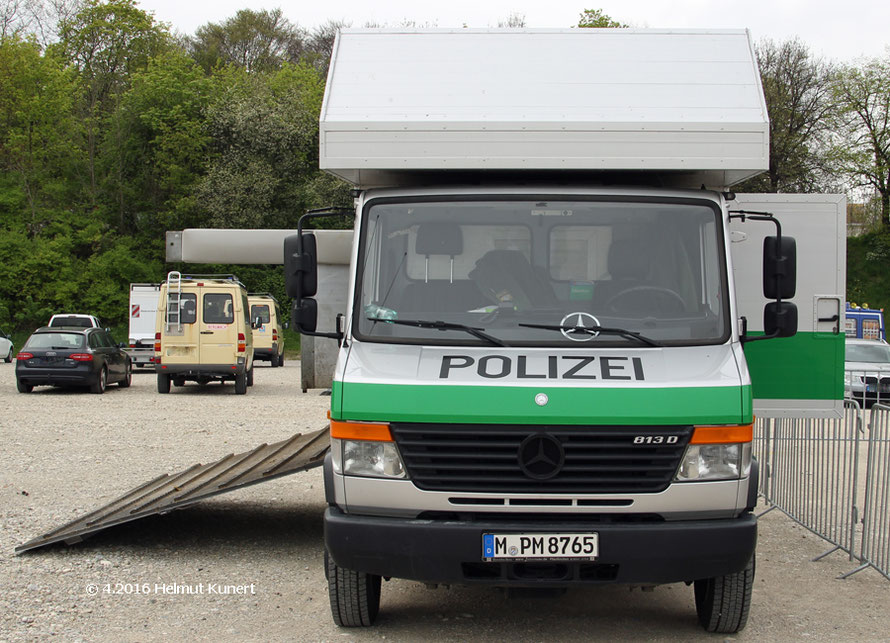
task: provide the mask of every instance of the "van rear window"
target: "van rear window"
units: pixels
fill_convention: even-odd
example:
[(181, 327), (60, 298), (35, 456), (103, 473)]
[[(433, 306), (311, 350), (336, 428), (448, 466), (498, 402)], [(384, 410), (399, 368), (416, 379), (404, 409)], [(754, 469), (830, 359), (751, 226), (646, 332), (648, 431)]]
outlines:
[[(190, 293), (168, 293), (168, 301), (167, 305), (168, 311), (172, 311), (176, 309), (178, 297), (179, 315), (178, 324), (194, 324), (197, 320), (197, 295)], [(171, 317), (173, 323), (177, 322), (174, 312)]]
[(269, 305), (252, 305), (250, 319), (255, 321), (258, 317), (262, 323), (266, 324), (271, 322), (270, 311)]
[(222, 293), (208, 293), (203, 296), (203, 322), (206, 324), (214, 323), (221, 324), (230, 324), (234, 322), (234, 312), (233, 299), (230, 294)]
[(70, 327), (82, 327), (84, 328), (93, 327), (90, 318), (69, 316), (62, 317), (57, 316), (52, 319), (50, 326), (55, 327), (69, 326)]

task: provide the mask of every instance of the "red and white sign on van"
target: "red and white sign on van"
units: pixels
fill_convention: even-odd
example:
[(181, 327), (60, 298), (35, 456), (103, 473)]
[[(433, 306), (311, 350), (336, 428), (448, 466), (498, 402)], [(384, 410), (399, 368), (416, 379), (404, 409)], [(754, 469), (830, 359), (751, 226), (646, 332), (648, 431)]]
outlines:
[(135, 304), (131, 305), (131, 317), (135, 318), (139, 318), (140, 316), (140, 305), (138, 304)]

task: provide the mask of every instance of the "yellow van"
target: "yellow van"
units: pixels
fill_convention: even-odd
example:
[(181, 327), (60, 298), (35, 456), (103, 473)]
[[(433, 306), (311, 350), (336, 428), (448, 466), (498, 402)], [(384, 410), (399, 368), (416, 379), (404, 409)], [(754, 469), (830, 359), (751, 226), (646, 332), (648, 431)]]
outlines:
[(284, 342), (279, 304), (271, 294), (265, 293), (249, 293), (248, 298), (250, 309), (250, 320), (253, 328), (254, 340), (254, 360), (260, 359), (269, 361), (272, 367), (284, 366)]
[(232, 275), (182, 275), (174, 270), (160, 289), (155, 338), (155, 363), (159, 393), (169, 393), (171, 384), (182, 387), (187, 380), (205, 384), (214, 380), (224, 382), (233, 379), (236, 394), (245, 394), (248, 386), (253, 385), (253, 340), (246, 287)]

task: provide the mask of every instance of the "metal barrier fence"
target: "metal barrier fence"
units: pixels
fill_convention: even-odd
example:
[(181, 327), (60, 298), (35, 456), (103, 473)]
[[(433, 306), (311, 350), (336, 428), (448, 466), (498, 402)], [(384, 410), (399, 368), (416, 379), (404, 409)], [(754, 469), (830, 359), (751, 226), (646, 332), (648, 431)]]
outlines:
[[(754, 450), (761, 464), (760, 493), (769, 506), (765, 513), (777, 509), (831, 544), (831, 548), (813, 560), (820, 559), (836, 551), (842, 551), (861, 564), (842, 578), (871, 566), (890, 580), (890, 405), (876, 404), (869, 414), (856, 400), (846, 399), (844, 407), (844, 417), (840, 419), (758, 418), (755, 433)], [(870, 418), (869, 426), (865, 424), (866, 416)]]
[(866, 475), (865, 496), (862, 520), (862, 541), (859, 559), (862, 565), (843, 576), (848, 576), (871, 566), (890, 580), (890, 406), (878, 404), (872, 407), (870, 415)]

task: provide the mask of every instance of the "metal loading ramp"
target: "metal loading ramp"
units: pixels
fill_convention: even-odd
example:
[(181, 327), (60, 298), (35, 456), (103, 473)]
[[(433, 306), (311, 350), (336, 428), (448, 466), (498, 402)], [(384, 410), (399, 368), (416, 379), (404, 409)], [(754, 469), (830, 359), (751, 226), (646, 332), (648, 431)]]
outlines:
[(87, 536), (112, 526), (181, 508), (211, 497), (322, 465), (324, 457), (330, 447), (329, 428), (306, 434), (297, 434), (286, 440), (272, 444), (263, 444), (250, 451), (239, 454), (230, 454), (211, 464), (196, 464), (177, 474), (164, 474), (134, 489), (106, 505), (17, 547), (15, 551), (19, 553), (59, 542), (71, 545), (81, 541)]

